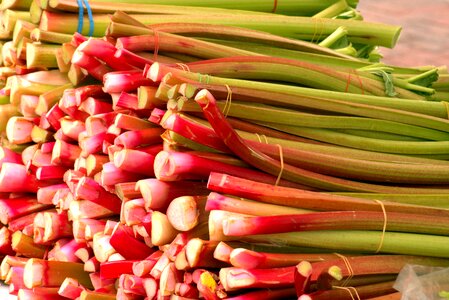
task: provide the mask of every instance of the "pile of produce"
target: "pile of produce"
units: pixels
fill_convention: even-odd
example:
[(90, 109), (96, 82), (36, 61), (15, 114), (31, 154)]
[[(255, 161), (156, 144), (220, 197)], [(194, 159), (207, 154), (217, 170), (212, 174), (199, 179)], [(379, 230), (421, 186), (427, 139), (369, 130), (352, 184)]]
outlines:
[(393, 286), (398, 274), (405, 265), (449, 267), (449, 103), (449, 75), (445, 66), (407, 68), (383, 64), (377, 47), (393, 47), (397, 41), (401, 27), (364, 22), (354, 0), (208, 1), (18, 0), (3, 0), (0, 5), (0, 35), (2, 42), (0, 77), (0, 223), (1, 278), (18, 299), (234, 299), (380, 299), (401, 296)]

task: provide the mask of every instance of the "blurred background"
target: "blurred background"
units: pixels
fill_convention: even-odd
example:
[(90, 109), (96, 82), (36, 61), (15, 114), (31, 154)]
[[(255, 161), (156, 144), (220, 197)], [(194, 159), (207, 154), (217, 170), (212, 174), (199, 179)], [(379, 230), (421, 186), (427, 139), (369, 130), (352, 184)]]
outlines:
[(381, 52), (384, 56), (383, 62), (403, 66), (438, 65), (449, 65), (449, 0), (359, 0), (358, 10), (360, 11), (366, 21), (386, 23), (402, 26), (402, 31), (398, 42), (394, 50), (381, 48)]

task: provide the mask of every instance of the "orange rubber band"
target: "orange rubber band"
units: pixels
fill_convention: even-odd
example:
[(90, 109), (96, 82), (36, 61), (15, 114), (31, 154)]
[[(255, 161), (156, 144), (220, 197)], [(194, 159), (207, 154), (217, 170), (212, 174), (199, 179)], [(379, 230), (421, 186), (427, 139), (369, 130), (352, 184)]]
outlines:
[(272, 11), (272, 13), (276, 13), (278, 2), (277, 0), (274, 0), (274, 5)]

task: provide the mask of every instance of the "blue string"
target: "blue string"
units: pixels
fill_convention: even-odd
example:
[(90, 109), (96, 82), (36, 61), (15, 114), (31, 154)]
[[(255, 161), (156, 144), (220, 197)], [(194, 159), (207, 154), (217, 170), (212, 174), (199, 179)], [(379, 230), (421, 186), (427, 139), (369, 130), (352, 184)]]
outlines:
[(91, 8), (89, 4), (88, 0), (83, 0), (84, 3), (86, 7), (88, 15), (89, 21), (89, 29), (88, 36), (92, 36), (93, 35), (94, 27), (94, 22)]
[(78, 33), (82, 33), (83, 25), (84, 10), (82, 2), (82, 0), (77, 0), (78, 8), (79, 8), (78, 13), (78, 26), (77, 31)]
[(92, 11), (90, 6), (88, 0), (77, 0), (78, 8), (79, 6), (78, 15), (78, 25), (77, 32), (82, 33), (83, 27), (84, 14), (84, 10), (83, 3), (86, 7), (89, 20), (89, 29), (88, 36), (92, 36), (93, 35), (94, 27), (94, 23)]

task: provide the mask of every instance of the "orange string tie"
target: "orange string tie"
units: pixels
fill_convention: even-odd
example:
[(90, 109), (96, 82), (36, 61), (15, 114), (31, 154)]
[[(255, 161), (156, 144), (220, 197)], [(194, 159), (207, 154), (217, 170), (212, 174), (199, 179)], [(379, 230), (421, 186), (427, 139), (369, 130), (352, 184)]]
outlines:
[(348, 76), (346, 84), (345, 90), (346, 94), (348, 92), (351, 80), (351, 73), (348, 73)]
[(323, 19), (321, 18), (317, 18), (315, 19), (319, 20), (320, 28), (320, 32), (318, 37), (317, 38), (317, 43), (319, 43), (324, 32), (325, 24)]
[(364, 94), (365, 94), (362, 80), (356, 70), (353, 70), (353, 71), (356, 76), (357, 80), (358, 80), (362, 96)]
[(274, 0), (274, 5), (272, 11), (272, 13), (276, 13), (278, 2), (277, 0)]

